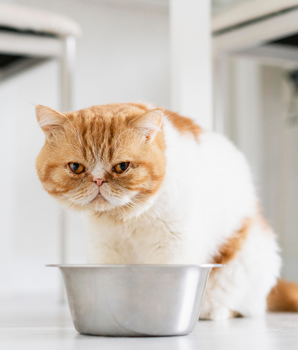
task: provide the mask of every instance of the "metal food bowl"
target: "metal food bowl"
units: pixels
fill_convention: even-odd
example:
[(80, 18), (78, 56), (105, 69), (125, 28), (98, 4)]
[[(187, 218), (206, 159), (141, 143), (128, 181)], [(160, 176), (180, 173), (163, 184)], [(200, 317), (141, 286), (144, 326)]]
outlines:
[(209, 274), (212, 268), (224, 266), (216, 264), (208, 264), (204, 265), (62, 265), (47, 265), (54, 267), (58, 267), (62, 273), (65, 285), (70, 311), (75, 328), (79, 333), (87, 335), (116, 336), (168, 336), (189, 334), (194, 328), (198, 319)]

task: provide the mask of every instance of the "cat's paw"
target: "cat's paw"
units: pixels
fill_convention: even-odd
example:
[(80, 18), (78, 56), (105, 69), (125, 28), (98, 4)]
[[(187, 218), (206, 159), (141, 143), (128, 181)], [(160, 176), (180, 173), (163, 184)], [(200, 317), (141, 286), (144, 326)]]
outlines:
[(207, 308), (203, 308), (200, 314), (200, 319), (208, 320), (212, 320), (217, 321), (230, 319), (230, 318), (234, 317), (234, 312), (232, 311), (228, 308), (224, 306), (214, 305)]

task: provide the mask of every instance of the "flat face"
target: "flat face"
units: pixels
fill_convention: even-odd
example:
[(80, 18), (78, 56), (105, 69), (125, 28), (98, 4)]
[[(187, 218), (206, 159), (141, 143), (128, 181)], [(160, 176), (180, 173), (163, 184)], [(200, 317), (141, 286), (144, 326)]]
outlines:
[(143, 211), (149, 199), (157, 193), (163, 181), (166, 163), (165, 154), (165, 147), (162, 129), (162, 113), (159, 109), (151, 110), (145, 105), (133, 104), (126, 104), (97, 106), (71, 113), (62, 114), (44, 106), (37, 106), (37, 117), (40, 125), (46, 135), (46, 142), (37, 159), (36, 165), (39, 177), (46, 191), (67, 208), (78, 210), (88, 210), (96, 213), (107, 212), (112, 215), (120, 217)]

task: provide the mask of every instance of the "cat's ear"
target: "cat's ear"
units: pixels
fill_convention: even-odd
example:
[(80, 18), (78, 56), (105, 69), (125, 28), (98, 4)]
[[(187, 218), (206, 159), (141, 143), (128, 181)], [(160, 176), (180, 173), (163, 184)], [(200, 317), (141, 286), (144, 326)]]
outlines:
[(163, 112), (159, 109), (155, 109), (149, 111), (144, 114), (139, 116), (132, 121), (132, 123), (133, 127), (141, 131), (145, 135), (147, 140), (151, 143), (158, 132), (161, 129), (163, 121), (163, 116), (164, 116)]
[(47, 136), (48, 136), (52, 135), (57, 128), (59, 128), (63, 127), (63, 123), (67, 117), (63, 114), (51, 108), (41, 105), (37, 105), (36, 108), (36, 117), (39, 124), (39, 125), (46, 135)]

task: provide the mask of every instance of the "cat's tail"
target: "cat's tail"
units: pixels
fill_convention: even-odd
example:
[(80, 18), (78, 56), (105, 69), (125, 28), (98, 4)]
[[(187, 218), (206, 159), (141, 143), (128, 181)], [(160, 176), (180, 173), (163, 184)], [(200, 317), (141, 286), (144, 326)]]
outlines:
[(298, 312), (298, 284), (297, 284), (283, 280), (278, 280), (277, 284), (273, 287), (271, 291), (267, 297), (267, 310), (275, 312)]

